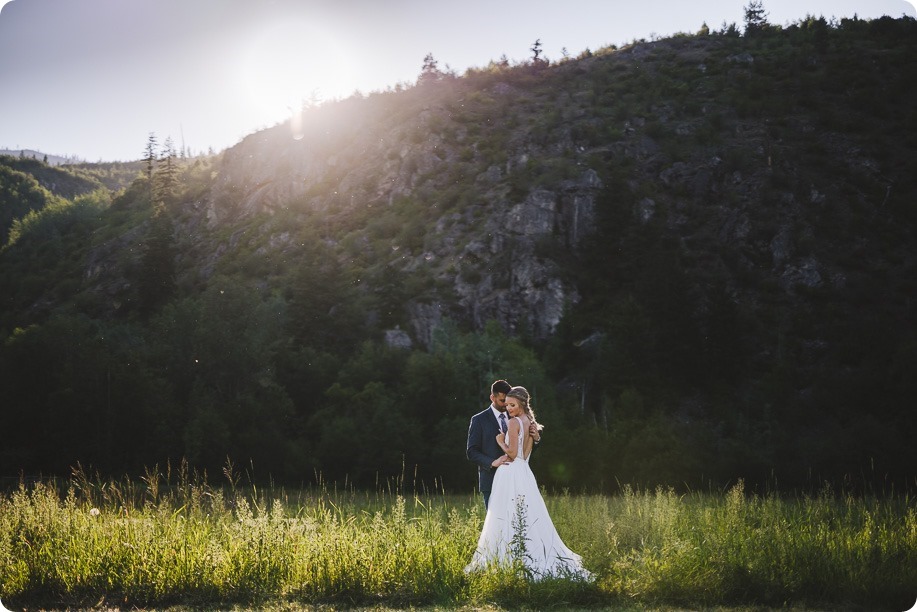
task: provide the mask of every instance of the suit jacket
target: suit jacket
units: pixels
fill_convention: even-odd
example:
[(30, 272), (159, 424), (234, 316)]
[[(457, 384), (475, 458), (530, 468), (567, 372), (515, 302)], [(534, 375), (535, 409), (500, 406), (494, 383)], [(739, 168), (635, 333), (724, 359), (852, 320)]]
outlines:
[(468, 432), (466, 455), (468, 459), (478, 465), (479, 481), (479, 491), (484, 492), (490, 492), (496, 469), (491, 466), (492, 461), (505, 454), (496, 441), (496, 437), (500, 430), (500, 426), (489, 405), (485, 410), (475, 415), (471, 419)]

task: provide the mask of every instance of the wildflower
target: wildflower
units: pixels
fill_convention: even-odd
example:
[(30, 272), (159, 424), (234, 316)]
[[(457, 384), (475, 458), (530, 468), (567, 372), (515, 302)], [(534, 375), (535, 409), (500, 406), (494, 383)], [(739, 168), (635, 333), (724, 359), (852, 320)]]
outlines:
[(98, 517), (100, 514), (100, 509), (94, 507), (90, 509), (89, 514), (94, 517)]

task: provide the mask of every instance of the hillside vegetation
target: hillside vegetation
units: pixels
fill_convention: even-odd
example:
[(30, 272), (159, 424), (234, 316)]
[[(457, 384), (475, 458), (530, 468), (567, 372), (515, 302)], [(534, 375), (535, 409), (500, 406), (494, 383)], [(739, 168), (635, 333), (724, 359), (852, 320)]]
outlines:
[(809, 18), (787, 27), (768, 27), (739, 36), (734, 28), (588, 52), (555, 64), (491, 65), (464, 74), (426, 73), (416, 86), (305, 108), (300, 129), (287, 124), (258, 132), (218, 156), (184, 160), (165, 154), (149, 172), (139, 161), (129, 186), (61, 193), (41, 178), (49, 168), (25, 168), (0, 159), (0, 218), (8, 234), (0, 258), (0, 376), (2, 429), (13, 433), (0, 449), (0, 475), (65, 473), (77, 462), (114, 475), (181, 458), (216, 474), (228, 456), (280, 481), (340, 480), (367, 486), (394, 474), (452, 490), (471, 491), (475, 470), (463, 457), (468, 418), (486, 405), (489, 382), (500, 377), (529, 388), (546, 437), (533, 462), (541, 483), (556, 488), (617, 490), (621, 483), (704, 488), (743, 479), (751, 487), (820, 487), (824, 479), (873, 490), (913, 485), (917, 358), (917, 177), (917, 25), (912, 18), (840, 21)]

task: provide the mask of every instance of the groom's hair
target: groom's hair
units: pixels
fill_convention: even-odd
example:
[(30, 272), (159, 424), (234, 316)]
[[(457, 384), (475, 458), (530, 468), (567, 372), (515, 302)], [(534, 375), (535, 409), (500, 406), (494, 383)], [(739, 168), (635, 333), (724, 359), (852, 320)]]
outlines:
[(501, 379), (494, 382), (491, 387), (491, 395), (496, 395), (501, 393), (505, 394), (509, 392), (513, 387), (506, 381)]

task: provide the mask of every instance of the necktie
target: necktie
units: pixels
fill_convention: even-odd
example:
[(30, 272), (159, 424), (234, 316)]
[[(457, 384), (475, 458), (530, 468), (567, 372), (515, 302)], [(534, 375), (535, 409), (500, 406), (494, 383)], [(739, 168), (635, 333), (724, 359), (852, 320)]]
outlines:
[(504, 413), (499, 415), (499, 420), (501, 431), (506, 434), (507, 428), (506, 417)]

